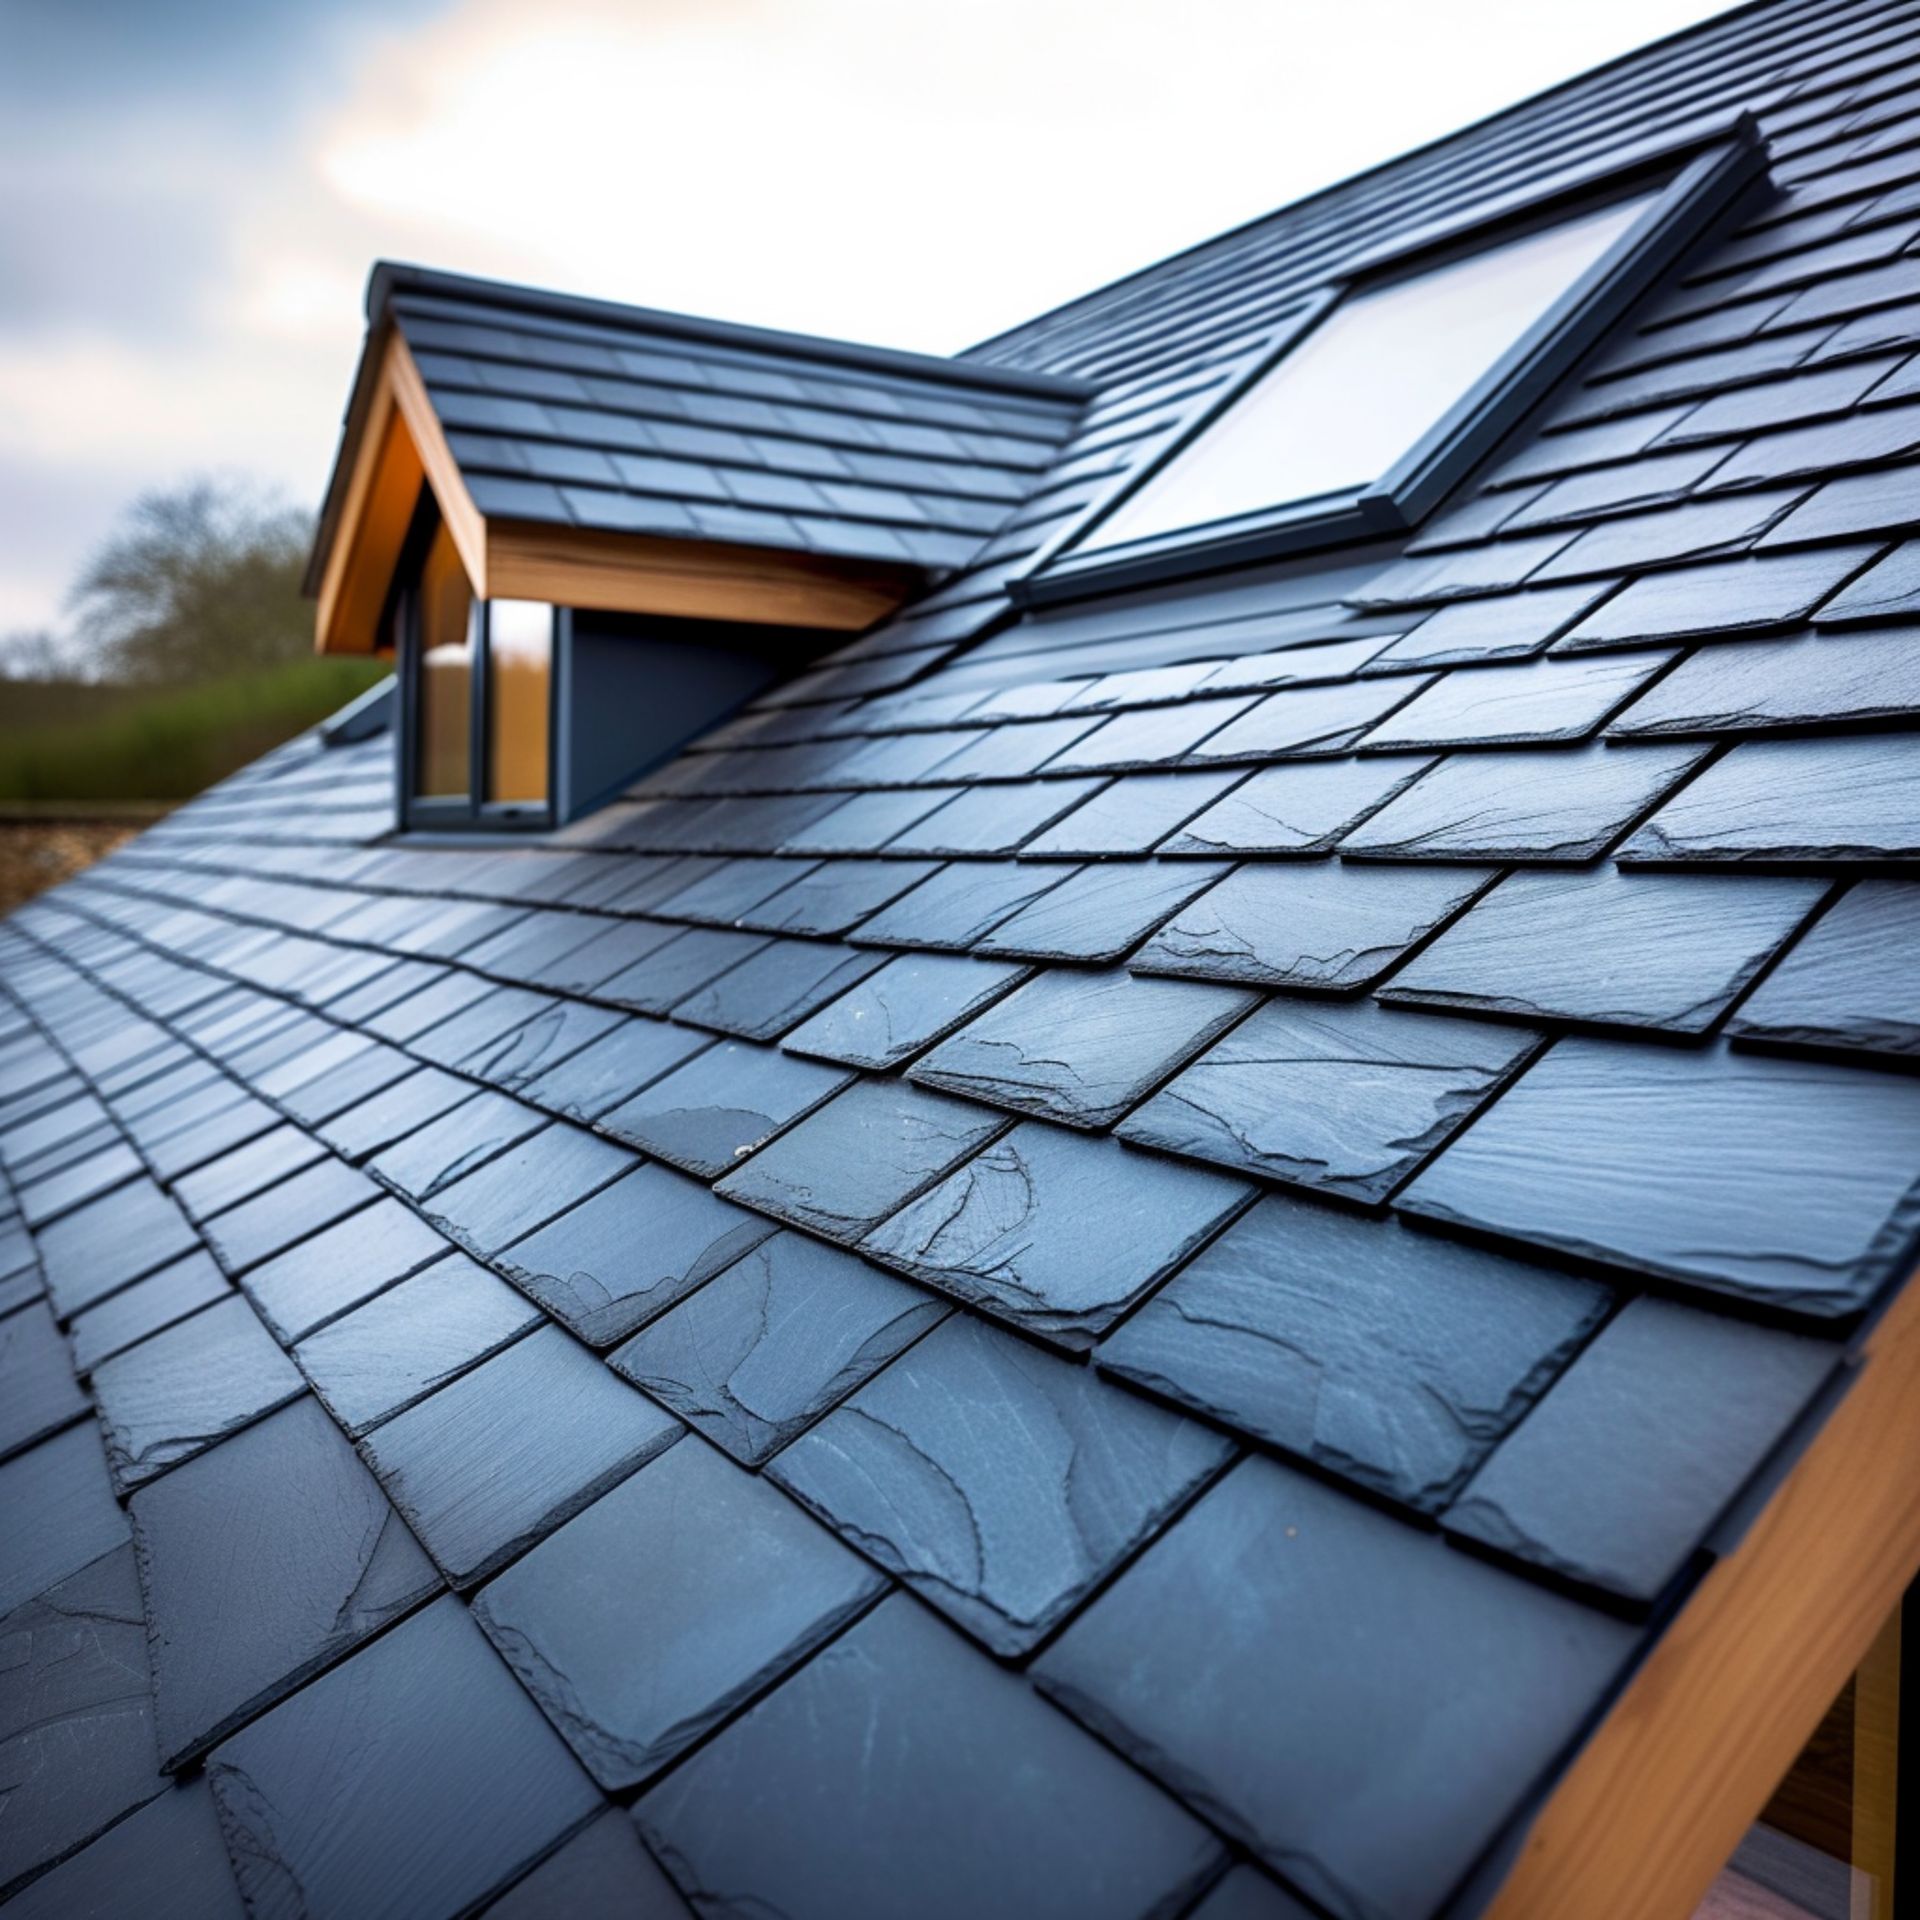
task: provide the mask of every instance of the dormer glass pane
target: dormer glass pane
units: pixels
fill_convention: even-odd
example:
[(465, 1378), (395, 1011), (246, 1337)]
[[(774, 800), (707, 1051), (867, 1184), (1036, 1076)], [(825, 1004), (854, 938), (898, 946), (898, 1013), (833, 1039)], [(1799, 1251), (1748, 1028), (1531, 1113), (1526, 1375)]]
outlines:
[(444, 523), (437, 527), (422, 566), (418, 600), (420, 660), (417, 793), (424, 798), (466, 798), (470, 787), (473, 682), (476, 658), (477, 607), (461, 561)]
[(493, 802), (544, 804), (548, 796), (551, 677), (555, 609), (545, 602), (495, 600), (489, 604), (487, 717), (488, 739), (488, 799)]
[(1382, 478), (1632, 225), (1654, 196), (1642, 195), (1349, 295), (1214, 422), (1133, 493), (1090, 537), (1087, 550), (1103, 549), (1330, 495), (1348, 495)]

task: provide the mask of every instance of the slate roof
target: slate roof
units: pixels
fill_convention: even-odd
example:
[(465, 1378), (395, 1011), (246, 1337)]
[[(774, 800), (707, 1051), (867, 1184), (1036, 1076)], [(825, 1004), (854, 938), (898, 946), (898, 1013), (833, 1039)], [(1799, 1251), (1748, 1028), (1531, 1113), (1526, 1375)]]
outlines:
[[(68, 1912), (139, 1883), (148, 1913), (650, 1913), (1423, 1916), (1478, 1908), (1560, 1767), (1849, 1381), (1863, 1333), (1911, 1268), (1920, 1220), (1919, 915), (1920, 468), (1909, 459), (1920, 345), (1920, 7), (1778, 0), (1724, 17), (986, 344), (972, 363), (1062, 373), (1097, 389), (1050, 469), (954, 579), (550, 840), (461, 850), (394, 843), (391, 741), (291, 743), (0, 929), (0, 1616), (13, 1653), (0, 1675), (0, 1878), (22, 1913)], [(1408, 548), (1347, 551), (1030, 614), (1009, 586), (1355, 251), (1481, 211), (1740, 108), (1759, 114), (1780, 195), (1677, 271)]]

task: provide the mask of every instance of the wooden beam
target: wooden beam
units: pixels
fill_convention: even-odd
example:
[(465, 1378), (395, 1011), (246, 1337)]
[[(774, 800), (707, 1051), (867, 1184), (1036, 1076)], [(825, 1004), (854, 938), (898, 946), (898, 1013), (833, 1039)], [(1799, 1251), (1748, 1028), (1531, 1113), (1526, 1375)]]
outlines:
[(1920, 1571), (1920, 1288), (1910, 1281), (1870, 1335), (1857, 1378), (1737, 1548), (1708, 1572), (1569, 1769), (1534, 1823), (1510, 1874), (1486, 1913), (1495, 1920), (1686, 1920)]
[(489, 586), (487, 524), (474, 505), (410, 349), (396, 329), (388, 333), (383, 373), (421, 460), (439, 508), (477, 598), (485, 598), (498, 589)]
[(538, 523), (487, 522), (487, 578), (496, 597), (531, 599), (596, 610), (846, 631), (861, 631), (895, 610), (922, 581), (912, 569), (758, 548), (620, 534)]

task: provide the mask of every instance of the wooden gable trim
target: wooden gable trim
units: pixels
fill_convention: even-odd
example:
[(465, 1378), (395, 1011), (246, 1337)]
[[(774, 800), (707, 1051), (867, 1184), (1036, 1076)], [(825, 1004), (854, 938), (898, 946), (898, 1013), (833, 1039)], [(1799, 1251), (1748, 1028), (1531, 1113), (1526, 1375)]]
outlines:
[(1550, 1796), (1486, 1915), (1498, 1920), (1687, 1920), (1849, 1677), (1864, 1662), (1920, 1564), (1920, 1284), (1908, 1283), (1867, 1340), (1858, 1376), (1739, 1545), (1708, 1572)]

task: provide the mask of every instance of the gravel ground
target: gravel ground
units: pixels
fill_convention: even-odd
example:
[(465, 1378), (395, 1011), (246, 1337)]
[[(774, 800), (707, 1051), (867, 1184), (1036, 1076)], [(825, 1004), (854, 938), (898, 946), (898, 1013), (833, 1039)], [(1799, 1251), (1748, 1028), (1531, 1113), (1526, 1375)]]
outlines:
[(141, 831), (142, 823), (123, 821), (0, 820), (0, 916), (10, 912), (35, 894), (76, 874)]

